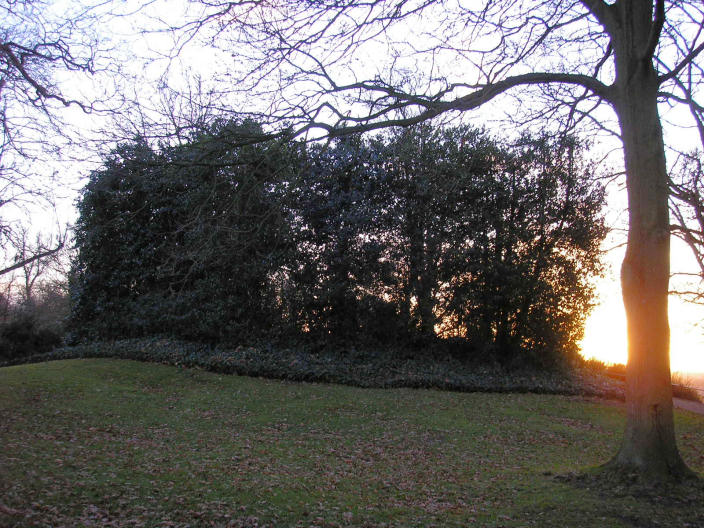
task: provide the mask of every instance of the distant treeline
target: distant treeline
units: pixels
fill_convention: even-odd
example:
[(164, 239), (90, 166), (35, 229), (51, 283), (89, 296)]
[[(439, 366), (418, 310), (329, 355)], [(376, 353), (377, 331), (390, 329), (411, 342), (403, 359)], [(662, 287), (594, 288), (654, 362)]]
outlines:
[(70, 327), (73, 340), (99, 340), (161, 335), (207, 343), (241, 344), (295, 342), (302, 346), (424, 350), (447, 343), (466, 354), (488, 355), (504, 363), (527, 360), (544, 364), (574, 357), (594, 294), (591, 280), (600, 273), (599, 246), (606, 232), (602, 214), (604, 195), (575, 141), (526, 136), (510, 147), (471, 127), (439, 128), (426, 125), (375, 137), (352, 136), (323, 145), (291, 141), (272, 141), (241, 146), (240, 138), (262, 132), (255, 123), (220, 122), (178, 145), (156, 148), (139, 139), (117, 148), (91, 176), (80, 200), (76, 237), (78, 252), (71, 278), (73, 308)]

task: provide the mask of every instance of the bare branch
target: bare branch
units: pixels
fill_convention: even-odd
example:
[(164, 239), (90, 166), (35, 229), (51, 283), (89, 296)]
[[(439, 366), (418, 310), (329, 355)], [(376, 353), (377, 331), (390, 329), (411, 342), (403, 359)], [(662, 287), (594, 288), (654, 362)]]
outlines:
[[(561, 73), (537, 72), (514, 76), (480, 88), (470, 94), (458, 98), (452, 101), (438, 101), (406, 95), (387, 87), (361, 83), (340, 88), (341, 90), (359, 88), (371, 91), (381, 91), (394, 96), (400, 101), (397, 105), (388, 107), (381, 112), (358, 118), (340, 115), (338, 126), (332, 126), (321, 123), (308, 124), (303, 130), (314, 128), (322, 128), (328, 131), (332, 137), (374, 130), (391, 126), (410, 126), (436, 117), (449, 111), (468, 111), (479, 107), (501, 94), (515, 87), (555, 83), (576, 85), (586, 88), (605, 100), (610, 101), (612, 96), (611, 88), (592, 77), (585, 75)], [(373, 120), (400, 108), (418, 106), (425, 109), (413, 117), (390, 118), (380, 121)], [(356, 122), (356, 125), (348, 126), (347, 122)]]
[(661, 84), (668, 80), (675, 78), (685, 68), (692, 63), (699, 55), (704, 49), (704, 42), (703, 42), (695, 48), (691, 50), (683, 60), (676, 66), (670, 71), (665, 74), (661, 75), (658, 79)]
[(65, 244), (65, 239), (61, 239), (56, 247), (48, 250), (42, 251), (30, 257), (31, 258), (24, 259), (6, 268), (0, 270), (0, 276), (9, 273), (13, 271), (24, 267), (34, 262), (51, 256), (57, 253), (63, 249)]
[(654, 20), (653, 21), (648, 39), (648, 42), (645, 48), (641, 54), (641, 60), (650, 60), (653, 56), (658, 45), (665, 21), (665, 4), (664, 0), (656, 0)]

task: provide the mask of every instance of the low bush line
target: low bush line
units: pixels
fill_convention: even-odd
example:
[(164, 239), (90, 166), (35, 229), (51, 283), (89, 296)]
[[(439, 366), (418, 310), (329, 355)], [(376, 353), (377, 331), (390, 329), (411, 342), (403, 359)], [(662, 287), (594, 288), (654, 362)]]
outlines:
[(0, 366), (66, 359), (89, 358), (120, 358), (202, 369), (219, 373), (295, 381), (331, 383), (370, 388), (430, 388), (462, 392), (526, 392), (547, 394), (578, 395), (624, 400), (623, 386), (600, 373), (580, 368), (569, 371), (547, 371), (534, 368), (507, 370), (497, 365), (472, 363), (451, 357), (403, 357), (402, 353), (379, 353), (348, 350), (313, 352), (298, 348), (251, 347), (224, 348), (163, 338), (131, 339), (63, 347), (48, 353), (29, 356)]

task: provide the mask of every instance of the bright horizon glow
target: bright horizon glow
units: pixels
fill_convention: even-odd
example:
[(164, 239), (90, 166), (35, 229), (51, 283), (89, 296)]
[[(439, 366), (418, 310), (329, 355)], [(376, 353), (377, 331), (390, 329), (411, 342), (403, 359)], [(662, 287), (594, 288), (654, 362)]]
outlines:
[[(587, 320), (585, 327), (585, 335), (580, 344), (583, 356), (588, 359), (592, 358), (609, 363), (627, 363), (627, 346), (626, 317), (622, 299), (618, 271), (625, 251), (621, 249), (610, 254), (607, 259), (611, 269), (604, 279), (599, 282), (597, 294), (599, 302)], [(669, 299), (669, 317), (671, 333), (670, 359), (672, 372), (695, 373), (704, 373), (704, 329), (695, 323), (704, 320), (704, 307), (689, 303), (672, 294)], [(688, 259), (688, 248), (680, 246), (673, 240), (672, 260), (673, 270)]]
[[(581, 341), (582, 355), (588, 359), (592, 358), (609, 363), (626, 363), (627, 355), (626, 318), (618, 283), (614, 282), (606, 298), (596, 307), (588, 319), (585, 328), (585, 338)], [(669, 301), (669, 309), (671, 332), (671, 368), (672, 372), (704, 373), (704, 330), (691, 324), (696, 312), (701, 312), (702, 308), (692, 306), (673, 296)]]

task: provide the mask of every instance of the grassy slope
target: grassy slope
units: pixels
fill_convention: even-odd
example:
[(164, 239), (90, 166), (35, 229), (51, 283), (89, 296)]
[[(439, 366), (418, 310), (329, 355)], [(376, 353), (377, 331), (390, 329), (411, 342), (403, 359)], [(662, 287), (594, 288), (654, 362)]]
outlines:
[[(617, 448), (624, 418), (622, 408), (558, 396), (523, 394), (465, 394), (405, 389), (381, 390), (260, 380), (135, 362), (102, 359), (61, 361), (0, 369), (0, 503), (18, 512), (0, 517), (0, 526), (31, 526), (43, 522), (51, 526), (169, 526), (205, 525), (256, 526), (269, 523), (278, 526), (446, 526), (474, 524), (478, 526), (704, 526), (704, 505), (663, 502), (610, 495), (568, 484), (552, 476), (604, 463)], [(680, 446), (691, 468), (704, 472), (704, 417), (678, 411), (677, 423)]]

